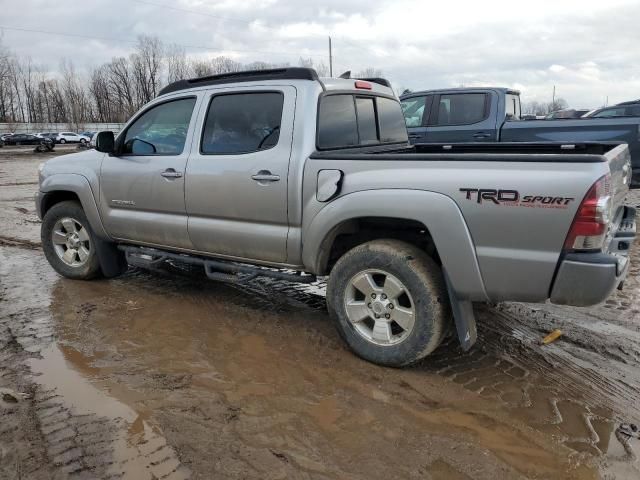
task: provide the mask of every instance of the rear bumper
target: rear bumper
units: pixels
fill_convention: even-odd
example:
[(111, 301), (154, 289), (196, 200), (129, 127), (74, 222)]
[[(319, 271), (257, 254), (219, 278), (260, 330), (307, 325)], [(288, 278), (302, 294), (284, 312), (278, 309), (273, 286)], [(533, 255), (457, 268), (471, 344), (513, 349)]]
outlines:
[(551, 293), (550, 299), (553, 303), (578, 306), (590, 306), (604, 301), (616, 288), (621, 287), (629, 269), (630, 262), (629, 255), (636, 235), (635, 208), (625, 207), (624, 213), (618, 229), (610, 243), (608, 251), (604, 253), (569, 253), (564, 256), (559, 267)]

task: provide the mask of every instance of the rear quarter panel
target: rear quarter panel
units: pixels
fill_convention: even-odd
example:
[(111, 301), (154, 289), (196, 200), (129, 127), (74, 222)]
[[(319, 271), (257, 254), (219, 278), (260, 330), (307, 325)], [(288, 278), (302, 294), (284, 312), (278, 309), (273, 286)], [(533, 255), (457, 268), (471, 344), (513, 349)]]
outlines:
[[(447, 197), (456, 206), (470, 233), (487, 298), (493, 301), (510, 300), (538, 302), (547, 299), (558, 260), (568, 231), (580, 202), (592, 184), (608, 171), (607, 163), (544, 163), (545, 155), (536, 155), (541, 162), (519, 161), (518, 155), (504, 155), (505, 161), (484, 161), (479, 153), (474, 161), (442, 160), (423, 161), (399, 160), (345, 160), (311, 159), (306, 161), (303, 192), (304, 226), (311, 224), (314, 218), (333, 203), (352, 193), (382, 189), (431, 192)], [(554, 208), (547, 205), (516, 202), (496, 204), (489, 200), (478, 200), (460, 189), (478, 189), (516, 190), (521, 200), (526, 196), (570, 198), (566, 205), (558, 205)], [(337, 198), (325, 203), (318, 202), (315, 196), (318, 171), (324, 169), (340, 169), (344, 175), (340, 193)], [(446, 223), (450, 218), (441, 218), (445, 210), (432, 208), (428, 202), (420, 205), (425, 223), (430, 230)], [(444, 268), (474, 269), (462, 256), (443, 259)], [(370, 215), (376, 215), (389, 200), (384, 196), (370, 195)], [(440, 252), (445, 242), (452, 242), (457, 239), (439, 235), (435, 245)], [(406, 211), (413, 209), (412, 197), (406, 197)]]

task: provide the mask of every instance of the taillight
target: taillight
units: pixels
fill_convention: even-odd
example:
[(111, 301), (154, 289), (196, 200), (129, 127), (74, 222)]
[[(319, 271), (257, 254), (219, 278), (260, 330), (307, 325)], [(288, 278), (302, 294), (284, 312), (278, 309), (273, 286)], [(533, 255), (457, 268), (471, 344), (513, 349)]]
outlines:
[(373, 88), (372, 87), (371, 83), (364, 81), (360, 80), (356, 80), (354, 84), (355, 88), (358, 89), (365, 89), (370, 90)]
[(597, 180), (587, 193), (579, 207), (564, 245), (565, 250), (600, 250), (603, 248), (611, 218), (612, 203), (610, 193), (610, 175), (608, 174)]

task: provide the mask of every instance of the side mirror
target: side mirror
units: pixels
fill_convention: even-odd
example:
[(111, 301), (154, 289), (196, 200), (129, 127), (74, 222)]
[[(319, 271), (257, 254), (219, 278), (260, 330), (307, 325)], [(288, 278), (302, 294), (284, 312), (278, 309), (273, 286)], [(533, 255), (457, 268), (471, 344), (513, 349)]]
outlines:
[(96, 134), (95, 147), (97, 151), (105, 153), (113, 153), (114, 151), (115, 139), (113, 131), (101, 131)]

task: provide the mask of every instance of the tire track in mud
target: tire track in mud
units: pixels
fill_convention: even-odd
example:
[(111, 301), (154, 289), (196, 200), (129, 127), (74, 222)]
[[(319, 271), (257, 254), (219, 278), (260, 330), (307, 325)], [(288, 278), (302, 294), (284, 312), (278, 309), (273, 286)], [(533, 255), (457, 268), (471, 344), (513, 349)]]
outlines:
[[(465, 353), (460, 350), (456, 339), (451, 338), (433, 354), (414, 368), (436, 373), (448, 381), (453, 382), (485, 398), (494, 399), (527, 424), (540, 431), (553, 434), (560, 443), (570, 448), (580, 458), (594, 458), (614, 465), (619, 471), (619, 463), (640, 476), (634, 444), (626, 437), (618, 434), (619, 424), (626, 422), (638, 422), (640, 418), (640, 405), (636, 400), (640, 391), (640, 385), (625, 380), (622, 375), (604, 375), (595, 365), (590, 365), (580, 359), (575, 350), (568, 350), (560, 343), (543, 347), (539, 343), (545, 330), (531, 327), (527, 318), (531, 311), (527, 309), (517, 309), (518, 304), (503, 304), (496, 306), (477, 305), (476, 311), (479, 327), (479, 340), (471, 352)], [(239, 292), (239, 296), (231, 301), (252, 309), (281, 313), (293, 308), (326, 309), (324, 301), (324, 283), (320, 281), (313, 285), (294, 285), (271, 279), (257, 279), (242, 285), (231, 285), (230, 288)], [(141, 270), (133, 275), (145, 275)]]
[[(34, 262), (33, 255), (14, 248), (0, 248), (0, 387), (8, 387), (17, 392), (26, 392), (29, 397), (18, 402), (15, 408), (21, 410), (16, 422), (4, 422), (0, 430), (0, 453), (6, 450), (15, 451), (6, 470), (6, 478), (52, 479), (73, 478), (118, 478), (182, 480), (190, 474), (181, 464), (175, 452), (160, 433), (140, 418), (124, 418), (128, 408), (100, 392), (77, 373), (70, 370), (56, 344), (47, 290), (34, 288), (25, 295), (25, 285), (36, 285), (48, 280), (41, 278), (53, 273), (36, 273), (41, 260)], [(101, 397), (106, 397), (110, 403), (103, 414), (97, 410)], [(76, 395), (84, 389), (90, 404), (82, 404), (82, 396)], [(28, 427), (26, 439), (21, 430), (25, 421)], [(56, 368), (57, 376), (48, 374), (50, 368)], [(117, 415), (105, 414), (107, 410), (115, 410)], [(0, 413), (6, 414), (0, 404)], [(26, 459), (23, 452), (30, 452)]]

